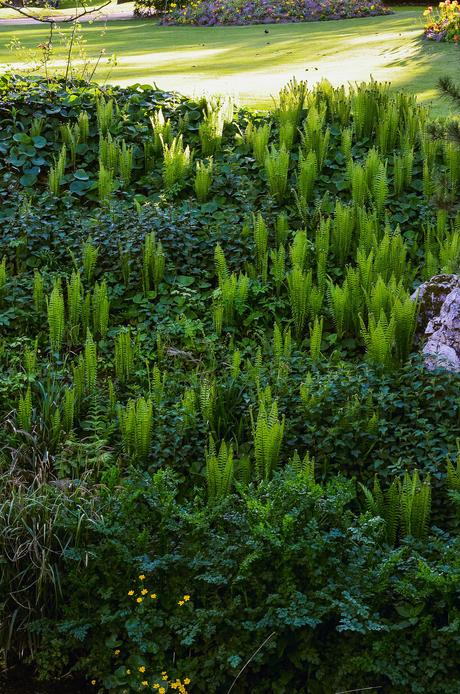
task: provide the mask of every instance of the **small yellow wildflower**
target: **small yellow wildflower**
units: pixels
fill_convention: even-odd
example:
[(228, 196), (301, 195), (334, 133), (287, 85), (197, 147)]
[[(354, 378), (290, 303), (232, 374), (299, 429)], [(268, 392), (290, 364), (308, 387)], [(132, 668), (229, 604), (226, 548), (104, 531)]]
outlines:
[(190, 600), (190, 595), (184, 595), (183, 598), (184, 601), (186, 602)]
[(120, 651), (121, 653), (120, 649), (116, 649), (114, 652), (115, 657), (116, 656), (120, 655)]
[(148, 591), (147, 589), (143, 589), (141, 592), (141, 595), (145, 595), (149, 592)]
[(130, 590), (129, 592), (128, 590), (128, 595), (131, 596), (135, 595), (134, 594), (134, 590)]
[(141, 574), (140, 576), (139, 574), (139, 580), (141, 581), (145, 580), (145, 575)]
[(138, 668), (139, 672), (144, 673), (146, 669), (145, 666), (141, 666)]
[(191, 682), (190, 678), (186, 677), (184, 680), (184, 684), (186, 685), (190, 684), (190, 680)]
[(96, 680), (92, 679), (94, 680), (91, 680), (91, 684), (94, 685), (96, 685)]
[(138, 597), (136, 600), (137, 604), (138, 602), (139, 604), (143, 602), (143, 598), (142, 597)]
[(159, 689), (160, 687), (161, 686), (157, 683), (156, 682), (153, 686), (154, 689)]
[(164, 687), (160, 687), (159, 692), (159, 694), (165, 694), (166, 690)]
[(129, 669), (127, 669), (126, 672), (126, 674), (130, 675), (131, 674), (131, 670)]
[(154, 600), (157, 599), (157, 595), (156, 593), (152, 593), (150, 596), (150, 598)]
[(162, 679), (165, 681), (169, 680), (168, 679), (168, 677), (166, 674), (162, 676)]
[(142, 681), (142, 686), (146, 687), (147, 685), (148, 687), (148, 682), (149, 681), (146, 680)]

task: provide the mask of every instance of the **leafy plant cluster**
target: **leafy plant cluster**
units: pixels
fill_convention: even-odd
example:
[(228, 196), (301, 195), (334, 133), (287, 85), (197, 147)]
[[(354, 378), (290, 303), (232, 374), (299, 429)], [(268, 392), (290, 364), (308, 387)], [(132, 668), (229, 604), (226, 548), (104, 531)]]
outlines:
[[(269, 481), (240, 488), (238, 495), (222, 497), (218, 504), (205, 505), (196, 500), (184, 501), (172, 471), (134, 474), (117, 486), (91, 491), (99, 512), (89, 525), (83, 517), (85, 509), (73, 494), (59, 494), (71, 517), (53, 530), (58, 538), (76, 535), (61, 557), (54, 556), (53, 569), (59, 567), (61, 606), (57, 612), (48, 604), (32, 625), (38, 646), (34, 656), (44, 676), (52, 676), (72, 666), (86, 674), (96, 691), (144, 691), (179, 680), (193, 692), (226, 692), (235, 682), (241, 692), (266, 692), (275, 684), (279, 692), (311, 691), (320, 694), (360, 686), (391, 694), (402, 691), (418, 693), (449, 692), (458, 675), (458, 652), (451, 645), (458, 638), (457, 589), (459, 570), (458, 537), (436, 529), (418, 539), (403, 529), (397, 544), (387, 535), (394, 526), (373, 508), (366, 511), (362, 495), (351, 482), (332, 476), (327, 483), (318, 483), (310, 466), (295, 461)], [(413, 477), (401, 489), (401, 520), (424, 492)], [(33, 567), (24, 552), (19, 565), (25, 573), (21, 596), (35, 599), (29, 582)], [(41, 584), (41, 590), (53, 590), (49, 574)], [(10, 549), (12, 537), (1, 540)], [(392, 487), (385, 494), (392, 500)], [(325, 649), (333, 658), (323, 658)]]
[[(0, 640), (10, 659), (25, 653), (44, 678), (75, 668), (104, 691), (120, 692), (191, 683), (192, 691), (226, 691), (236, 678), (239, 691), (307, 691), (322, 693), (364, 685), (389, 691), (445, 691), (458, 665), (450, 644), (458, 636), (454, 589), (457, 574), (459, 375), (426, 371), (418, 355), (419, 304), (413, 294), (422, 281), (439, 272), (457, 273), (460, 253), (460, 153), (454, 140), (433, 139), (426, 112), (407, 94), (390, 95), (388, 85), (373, 83), (344, 90), (323, 82), (312, 90), (295, 81), (282, 90), (271, 114), (234, 113), (234, 104), (223, 96), (192, 101), (145, 87), (101, 90), (93, 85), (66, 86), (7, 76), (1, 79), (6, 107), (2, 111), (2, 259), (0, 263), (0, 472), (1, 602), (5, 605)], [(414, 661), (430, 661), (430, 673), (414, 674)], [(136, 575), (146, 576), (149, 584), (130, 595)], [(431, 656), (425, 653), (428, 632), (434, 635)], [(29, 157), (39, 171), (23, 171)]]

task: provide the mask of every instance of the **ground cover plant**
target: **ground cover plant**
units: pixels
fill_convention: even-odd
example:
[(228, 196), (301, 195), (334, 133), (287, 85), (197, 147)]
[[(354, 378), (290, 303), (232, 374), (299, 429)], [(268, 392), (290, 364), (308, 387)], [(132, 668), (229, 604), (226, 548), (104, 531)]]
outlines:
[(284, 88), (270, 114), (236, 110), (228, 96), (192, 100), (148, 87), (106, 88), (6, 75), (0, 82), (1, 307), (0, 392), (0, 546), (1, 644), (10, 666), (25, 659), (44, 680), (78, 672), (94, 691), (287, 692), (328, 692), (363, 687), (380, 692), (449, 692), (459, 684), (458, 627), (459, 375), (427, 371), (418, 355), (418, 304), (410, 297), (422, 281), (439, 272), (457, 273), (460, 253), (460, 152), (445, 123), (435, 128), (415, 98), (374, 82), (344, 90), (322, 81), (314, 90), (295, 80)]
[(283, 0), (273, 3), (268, 0), (259, 0), (232, 2), (225, 0), (207, 1), (183, 5), (174, 3), (174, 7), (170, 6), (161, 21), (165, 24), (191, 24), (201, 26), (210, 26), (226, 24), (242, 25), (247, 24), (267, 24), (285, 22), (295, 22), (318, 21), (363, 17), (389, 14), (390, 10), (384, 7), (382, 3), (378, 2), (355, 0), (335, 0), (328, 2), (319, 2), (300, 0)]

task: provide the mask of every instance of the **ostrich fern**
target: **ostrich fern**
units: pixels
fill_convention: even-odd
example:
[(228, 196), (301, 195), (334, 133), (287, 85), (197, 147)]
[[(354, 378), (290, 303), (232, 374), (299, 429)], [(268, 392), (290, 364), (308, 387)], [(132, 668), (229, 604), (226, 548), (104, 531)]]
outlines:
[(289, 249), (290, 260), (293, 267), (298, 266), (300, 269), (305, 270), (308, 264), (310, 247), (306, 232), (302, 230), (296, 232), (292, 243)]
[(169, 119), (165, 119), (161, 108), (150, 117), (150, 120), (154, 135), (153, 146), (153, 150), (156, 154), (160, 154), (163, 150), (163, 144), (170, 145), (173, 139), (172, 125)]
[(56, 280), (50, 295), (47, 301), (47, 312), (50, 346), (52, 351), (59, 353), (63, 343), (65, 327), (64, 296), (63, 295), (60, 280)]
[(323, 330), (323, 316), (319, 320), (316, 316), (313, 325), (310, 325), (310, 356), (313, 362), (318, 362), (321, 355), (321, 346)]
[(50, 191), (55, 197), (59, 196), (60, 191), (65, 173), (67, 162), (67, 149), (65, 144), (64, 144), (57, 159), (54, 160), (54, 165), (50, 167), (48, 178), (48, 183)]
[(253, 233), (255, 252), (256, 269), (261, 276), (263, 281), (266, 282), (267, 278), (268, 262), (268, 229), (260, 213), (259, 213), (253, 217)]
[(303, 332), (308, 314), (311, 289), (312, 289), (312, 272), (305, 273), (297, 264), (290, 272), (287, 277), (288, 283), (288, 289), (291, 312), (297, 337), (300, 338)]
[(268, 123), (262, 125), (255, 129), (252, 135), (252, 144), (254, 157), (259, 165), (264, 165), (271, 131), (271, 125)]
[(361, 331), (365, 346), (367, 359), (371, 362), (388, 368), (393, 362), (393, 357), (395, 338), (395, 321), (393, 316), (389, 321), (383, 311), (379, 317), (378, 322), (372, 314), (370, 315), (367, 328), (360, 317), (361, 327)]
[(117, 378), (120, 383), (126, 383), (129, 379), (134, 367), (134, 351), (132, 343), (130, 330), (128, 329), (117, 334), (115, 338), (114, 349), (114, 355), (115, 373)]
[(279, 294), (281, 286), (285, 278), (286, 273), (285, 268), (285, 260), (286, 254), (284, 246), (280, 245), (277, 250), (273, 250), (270, 252), (271, 266), (271, 273), (276, 289), (277, 294)]
[(99, 131), (104, 137), (108, 134), (114, 122), (114, 101), (111, 99), (107, 100), (102, 96), (96, 100), (96, 106), (97, 122)]
[(288, 238), (289, 234), (289, 224), (287, 216), (285, 212), (281, 212), (276, 218), (275, 229), (275, 240), (278, 247), (283, 244), (285, 244)]
[(147, 458), (150, 448), (153, 431), (153, 406), (150, 400), (141, 397), (136, 400), (129, 400), (125, 407), (118, 406), (118, 420), (124, 449), (126, 454), (133, 459), (143, 459)]
[(31, 388), (30, 384), (29, 384), (23, 396), (22, 393), (19, 398), (17, 414), (17, 419), (18, 427), (24, 431), (30, 432), (32, 428), (32, 401)]
[(41, 312), (45, 304), (45, 300), (44, 283), (43, 277), (39, 271), (36, 269), (34, 270), (33, 287), (33, 299), (35, 310), (39, 314)]
[(67, 330), (70, 344), (75, 344), (79, 337), (82, 314), (83, 294), (83, 288), (79, 271), (73, 271), (69, 280), (67, 282), (67, 303), (68, 321)]
[(96, 267), (99, 250), (99, 248), (93, 245), (92, 241), (89, 237), (83, 245), (82, 250), (82, 260), (83, 270), (84, 276), (89, 285), (91, 283)]
[(226, 279), (228, 278), (229, 274), (225, 254), (222, 248), (219, 243), (215, 246), (214, 255), (214, 260), (216, 273), (218, 280), (219, 285)]
[(203, 419), (206, 424), (212, 427), (215, 415), (216, 395), (216, 386), (214, 381), (207, 378), (205, 378), (200, 385), (199, 401), (201, 414)]
[(308, 452), (305, 455), (302, 460), (300, 457), (297, 450), (295, 450), (293, 455), (289, 462), (290, 467), (294, 470), (295, 474), (306, 482), (308, 486), (313, 486), (315, 483), (315, 462), (314, 458), (311, 458)]
[(213, 160), (211, 156), (208, 163), (202, 162), (197, 162), (194, 186), (196, 196), (198, 201), (202, 203), (206, 201), (208, 197), (213, 178)]
[(206, 473), (208, 488), (208, 499), (210, 503), (214, 503), (230, 494), (234, 477), (234, 469), (233, 450), (232, 445), (222, 441), (217, 454), (216, 448), (212, 434), (209, 437), (209, 445), (205, 453), (206, 465)]
[(91, 333), (88, 329), (83, 352), (83, 362), (84, 372), (85, 388), (87, 392), (92, 392), (96, 389), (97, 371), (97, 353), (96, 346)]
[(332, 231), (331, 244), (334, 255), (337, 260), (340, 267), (345, 266), (345, 263), (348, 258), (352, 248), (355, 222), (355, 217), (353, 207), (343, 205), (340, 201), (336, 202)]
[(188, 144), (184, 149), (182, 134), (172, 139), (171, 144), (163, 143), (163, 154), (164, 158), (163, 167), (163, 182), (166, 190), (169, 191), (177, 185), (184, 185), (191, 163), (191, 153)]
[(287, 190), (289, 166), (289, 152), (282, 146), (278, 151), (273, 145), (269, 153), (267, 150), (264, 162), (267, 176), (269, 191), (271, 195), (277, 199), (280, 204), (284, 200)]
[(157, 292), (164, 275), (165, 265), (165, 258), (162, 245), (160, 241), (156, 242), (155, 232), (149, 232), (145, 238), (143, 249), (142, 279), (144, 292), (147, 293), (153, 287)]
[(108, 298), (107, 285), (106, 281), (104, 280), (100, 283), (96, 282), (94, 286), (93, 293), (91, 299), (92, 316), (93, 330), (95, 335), (102, 338), (106, 337), (109, 321), (109, 313), (110, 303)]
[(5, 291), (7, 280), (7, 279), (6, 256), (3, 256), (3, 257), (0, 263), (0, 298), (2, 297), (5, 292)]
[(254, 450), (257, 478), (266, 480), (270, 479), (279, 462), (280, 452), (284, 435), (285, 421), (284, 415), (281, 421), (278, 416), (278, 407), (276, 401), (274, 401), (268, 411), (263, 401), (260, 404), (257, 420), (255, 423), (252, 418), (252, 425), (254, 445)]

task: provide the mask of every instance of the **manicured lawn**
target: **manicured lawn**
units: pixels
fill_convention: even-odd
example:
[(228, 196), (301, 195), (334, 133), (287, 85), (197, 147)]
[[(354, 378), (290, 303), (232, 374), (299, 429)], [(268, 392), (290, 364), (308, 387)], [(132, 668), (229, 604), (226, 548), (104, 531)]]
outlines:
[[(435, 114), (447, 113), (450, 106), (436, 97), (437, 79), (443, 74), (457, 75), (460, 67), (459, 47), (424, 42), (421, 38), (421, 8), (403, 8), (392, 16), (305, 24), (237, 27), (198, 28), (192, 27), (161, 27), (147, 20), (111, 22), (105, 28), (100, 24), (85, 25), (83, 30), (89, 52), (96, 54), (102, 47), (118, 56), (118, 65), (110, 74), (109, 81), (125, 85), (135, 82), (154, 83), (166, 90), (175, 89), (187, 94), (210, 92), (231, 92), (244, 102), (262, 108), (270, 104), (272, 95), (293, 76), (313, 82), (325, 77), (335, 84), (374, 79), (391, 81), (394, 88), (416, 92), (423, 103), (432, 104)], [(19, 55), (13, 56), (6, 46), (16, 36), (29, 48), (36, 46), (45, 36), (44, 28), (35, 26), (0, 26), (0, 65), (20, 60)], [(107, 79), (107, 69), (103, 66), (99, 72), (99, 80)]]

